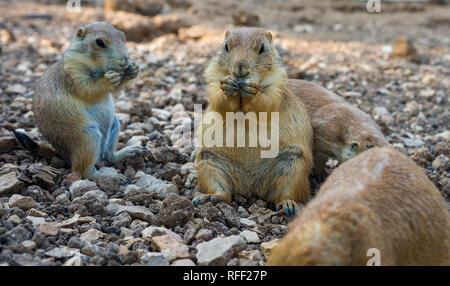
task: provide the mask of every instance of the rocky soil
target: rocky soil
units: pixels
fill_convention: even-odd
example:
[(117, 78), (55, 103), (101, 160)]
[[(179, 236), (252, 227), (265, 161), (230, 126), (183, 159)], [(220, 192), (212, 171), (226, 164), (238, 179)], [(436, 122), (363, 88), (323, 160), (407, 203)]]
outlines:
[[(110, 1), (107, 11), (102, 9), (104, 1), (82, 1), (82, 13), (68, 12), (63, 1), (49, 0), (40, 3), (21, 1), (1, 1), (0, 6), (0, 96), (0, 265), (264, 265), (267, 253), (287, 231), (290, 219), (262, 199), (236, 196), (231, 204), (209, 202), (195, 207), (191, 201), (196, 190), (197, 171), (190, 159), (192, 148), (174, 148), (171, 136), (177, 126), (173, 120), (188, 116), (193, 119), (194, 104), (207, 105), (203, 70), (221, 42), (227, 25), (259, 25), (273, 31), (275, 41), (291, 76), (317, 82), (338, 93), (376, 119), (392, 145), (406, 153), (422, 166), (446, 200), (450, 203), (450, 136), (449, 125), (450, 51), (449, 6), (419, 3), (382, 4), (382, 13), (375, 15), (366, 13), (364, 3), (349, 1), (288, 1), (154, 1), (161, 4), (149, 7), (137, 6), (132, 9), (121, 8)], [(31, 109), (33, 83), (47, 67), (60, 58), (78, 24), (107, 19), (127, 33), (129, 53), (142, 69), (139, 78), (116, 99), (116, 109), (121, 122), (119, 148), (141, 142), (149, 151), (145, 155), (112, 165), (102, 161), (99, 167), (103, 173), (122, 173), (133, 181), (130, 185), (122, 185), (106, 176), (96, 183), (83, 179), (59, 158), (45, 159), (30, 154), (19, 146), (11, 132), (14, 128), (22, 128), (35, 139), (42, 140), (36, 127)], [(316, 192), (321, 184), (311, 177), (311, 191)], [(335, 164), (330, 161), (330, 172)]]

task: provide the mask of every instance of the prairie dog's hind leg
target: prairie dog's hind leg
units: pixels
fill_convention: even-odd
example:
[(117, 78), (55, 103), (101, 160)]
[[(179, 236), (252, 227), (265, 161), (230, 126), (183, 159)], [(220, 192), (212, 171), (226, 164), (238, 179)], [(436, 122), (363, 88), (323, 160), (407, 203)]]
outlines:
[(83, 178), (87, 178), (93, 180), (97, 179), (98, 172), (95, 167), (95, 165), (101, 156), (102, 142), (103, 137), (97, 124), (88, 124), (81, 133), (77, 139), (80, 141), (72, 145), (76, 146), (71, 151), (71, 158), (72, 171), (77, 171), (81, 174)]
[[(236, 170), (236, 166), (231, 160), (219, 155), (203, 149), (199, 149), (198, 152), (196, 161), (198, 170), (198, 183), (200, 190), (203, 194), (196, 195), (193, 199), (194, 205), (201, 204), (209, 200), (213, 202), (218, 201), (222, 201), (228, 203), (230, 203), (232, 199), (232, 195), (237, 185), (238, 186), (243, 186), (243, 181), (239, 176), (239, 171)], [(229, 174), (234, 174), (232, 178)]]
[(118, 141), (120, 129), (120, 123), (116, 115), (113, 122), (113, 123), (105, 140), (106, 148), (105, 152), (106, 160), (112, 163), (115, 163), (127, 158), (136, 156), (146, 151), (146, 147), (142, 146), (127, 146), (116, 152), (115, 151), (116, 146)]
[(74, 150), (72, 150), (71, 157), (72, 170), (77, 171), (81, 174), (83, 178), (87, 178), (91, 180), (96, 181), (102, 176), (109, 176), (117, 178), (122, 182), (127, 182), (128, 178), (120, 174), (114, 175), (107, 175), (99, 172), (95, 167), (95, 165), (100, 158), (101, 157), (103, 136), (99, 129), (98, 124), (94, 123), (90, 123), (83, 131), (77, 139), (79, 141)]
[(309, 180), (308, 176), (311, 168), (311, 156), (305, 152), (298, 146), (289, 146), (282, 150), (276, 158), (264, 162), (258, 167), (262, 172), (256, 170), (251, 172), (260, 174), (255, 177), (255, 181), (260, 181), (264, 182), (265, 198), (276, 205), (277, 210), (283, 209), (286, 214), (290, 216), (294, 215), (298, 212), (299, 208), (298, 202), (304, 202), (308, 201), (310, 197), (309, 184)]

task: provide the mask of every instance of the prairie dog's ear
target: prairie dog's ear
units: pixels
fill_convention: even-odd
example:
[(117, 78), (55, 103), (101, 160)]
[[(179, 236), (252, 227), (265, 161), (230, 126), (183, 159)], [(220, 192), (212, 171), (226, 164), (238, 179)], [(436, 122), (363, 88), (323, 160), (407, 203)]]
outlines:
[(228, 31), (227, 29), (225, 36), (225, 40), (229, 37), (230, 33), (229, 29)]
[(83, 39), (85, 36), (87, 31), (86, 28), (82, 27), (80, 27), (76, 32), (76, 36), (81, 39)]
[(268, 31), (266, 31), (265, 34), (265, 36), (270, 43), (272, 43), (272, 34)]

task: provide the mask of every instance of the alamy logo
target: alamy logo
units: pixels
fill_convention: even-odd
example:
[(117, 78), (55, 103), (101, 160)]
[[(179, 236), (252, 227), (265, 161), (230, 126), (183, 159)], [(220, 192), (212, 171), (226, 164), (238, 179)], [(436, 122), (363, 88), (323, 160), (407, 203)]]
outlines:
[(270, 113), (264, 112), (254, 113), (256, 112), (227, 112), (224, 119), (220, 113), (214, 112), (207, 112), (203, 114), (201, 104), (194, 104), (194, 136), (191, 131), (192, 121), (187, 113), (179, 114), (172, 118), (171, 123), (177, 126), (172, 133), (171, 139), (173, 146), (178, 148), (195, 147), (256, 147), (261, 148), (260, 155), (261, 158), (275, 158), (279, 152), (279, 112), (274, 112)]
[(380, 13), (381, 11), (381, 0), (368, 0), (367, 5), (366, 3), (366, 8), (369, 13)]
[(68, 0), (67, 3), (66, 8), (68, 12), (81, 12), (81, 0)]
[(366, 256), (371, 257), (367, 262), (366, 266), (380, 266), (381, 264), (381, 253), (379, 249), (375, 248), (371, 248), (367, 250)]

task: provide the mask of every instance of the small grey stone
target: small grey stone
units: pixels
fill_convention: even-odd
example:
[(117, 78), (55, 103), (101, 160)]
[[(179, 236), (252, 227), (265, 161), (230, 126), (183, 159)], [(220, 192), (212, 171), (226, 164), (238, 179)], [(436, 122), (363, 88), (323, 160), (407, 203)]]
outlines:
[(205, 241), (208, 241), (212, 239), (214, 234), (212, 230), (206, 229), (202, 229), (198, 231), (195, 237), (197, 238), (195, 239), (201, 239)]
[(111, 226), (120, 228), (123, 227), (127, 227), (132, 221), (132, 219), (130, 215), (126, 212), (123, 212), (113, 218), (113, 222), (112, 222)]
[(169, 266), (169, 262), (165, 256), (160, 253), (154, 252), (150, 252), (141, 257), (141, 263), (145, 266)]
[(220, 203), (215, 206), (223, 213), (223, 214), (225, 218), (227, 226), (229, 227), (233, 227), (240, 228), (241, 224), (238, 217), (237, 213), (233, 207), (228, 204), (224, 203)]

